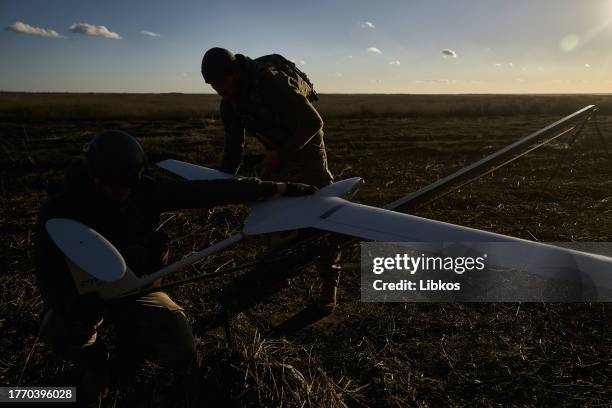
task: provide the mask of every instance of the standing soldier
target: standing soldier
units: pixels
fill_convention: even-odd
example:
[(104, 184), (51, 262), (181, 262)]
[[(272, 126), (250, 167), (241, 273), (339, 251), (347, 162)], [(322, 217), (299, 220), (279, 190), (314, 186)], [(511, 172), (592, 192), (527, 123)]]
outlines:
[(184, 373), (190, 369), (195, 357), (195, 345), (190, 325), (182, 308), (163, 292), (153, 292), (138, 298), (109, 302), (104, 302), (90, 295), (79, 295), (76, 291), (65, 257), (51, 239), (45, 228), (46, 221), (52, 218), (72, 218), (92, 228), (107, 238), (119, 251), (136, 275), (148, 274), (160, 268), (162, 263), (163, 241), (156, 230), (161, 212), (187, 208), (196, 208), (252, 201), (277, 195), (306, 195), (317, 191), (315, 187), (292, 183), (262, 182), (256, 179), (197, 181), (174, 180), (155, 178), (145, 175), (145, 153), (136, 139), (126, 133), (118, 131), (107, 131), (96, 136), (86, 146), (84, 156), (71, 164), (67, 171), (65, 184), (62, 190), (48, 199), (41, 209), (37, 234), (37, 281), (44, 303), (40, 330), (41, 338), (60, 355), (75, 361), (80, 383), (77, 389), (79, 402), (95, 402), (108, 385), (110, 366), (105, 345), (97, 337), (97, 330), (103, 319), (114, 326), (118, 338), (116, 375), (130, 376), (141, 361), (146, 358)]
[[(263, 180), (290, 181), (314, 185), (320, 188), (329, 184), (334, 180), (328, 168), (326, 150), (323, 138), (323, 121), (311, 102), (318, 100), (312, 84), (304, 73), (296, 67), (294, 63), (277, 54), (269, 55), (254, 59), (219, 48), (212, 48), (204, 54), (201, 68), (204, 79), (222, 98), (220, 110), (225, 132), (225, 142), (221, 170), (233, 174), (239, 170), (245, 142), (245, 131), (259, 140), (266, 149), (261, 176)], [(336, 305), (336, 295), (339, 276), (338, 254), (322, 255), (316, 265), (321, 281), (321, 294), (316, 306), (323, 311), (331, 311)]]

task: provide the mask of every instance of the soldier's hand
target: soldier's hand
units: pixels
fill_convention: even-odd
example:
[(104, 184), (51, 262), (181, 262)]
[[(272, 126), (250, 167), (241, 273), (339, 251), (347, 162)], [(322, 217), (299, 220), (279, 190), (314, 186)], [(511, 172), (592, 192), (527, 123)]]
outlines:
[(292, 197), (309, 195), (313, 194), (318, 191), (318, 188), (312, 185), (305, 184), (299, 183), (293, 183), (290, 182), (286, 183), (281, 183), (285, 185), (284, 191), (280, 191), (281, 196), (287, 196)]

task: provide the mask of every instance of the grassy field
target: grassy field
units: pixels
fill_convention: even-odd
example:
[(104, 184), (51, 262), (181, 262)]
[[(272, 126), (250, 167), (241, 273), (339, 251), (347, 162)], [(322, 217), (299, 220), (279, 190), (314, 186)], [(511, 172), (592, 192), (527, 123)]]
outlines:
[[(513, 116), (521, 114), (542, 114), (563, 115), (579, 106), (596, 103), (605, 115), (612, 114), (612, 95), (444, 95), (355, 95), (323, 94), (315, 104), (325, 118), (381, 117), (388, 118), (455, 116), (463, 117), (504, 116)], [(0, 93), (0, 120), (34, 121), (51, 119), (81, 121), (109, 119), (186, 120), (197, 118), (217, 119), (219, 100), (218, 95), (202, 94), (54, 94)]]
[[(224, 348), (223, 331), (209, 328), (206, 313), (215, 308), (214, 293), (232, 277), (222, 277), (206, 285), (198, 284), (180, 287), (169, 294), (187, 310), (197, 339), (200, 365), (190, 380), (191, 406), (243, 406), (328, 407), (547, 406), (609, 406), (612, 399), (610, 304), (368, 304), (359, 302), (359, 253), (353, 249), (344, 253), (339, 307), (333, 316), (282, 339), (268, 335), (270, 327), (302, 309), (317, 292), (317, 276), (313, 270), (292, 280), (290, 287), (234, 319), (236, 343), (233, 353)], [(37, 211), (49, 185), (61, 181), (63, 167), (97, 131), (114, 128), (127, 131), (140, 138), (152, 161), (169, 157), (214, 166), (223, 143), (222, 127), (215, 110), (217, 97), (201, 95), (48, 95), (0, 94), (0, 329), (0, 386), (58, 384), (68, 377), (71, 365), (55, 358), (36, 337), (41, 300), (34, 284), (33, 229)], [(332, 171), (341, 178), (360, 175), (367, 183), (355, 199), (368, 204), (382, 205), (419, 188), (514, 141), (590, 103), (601, 104), (600, 126), (604, 135), (612, 140), (611, 98), (606, 96), (443, 96), (323, 95), (319, 104), (326, 121), (326, 137)], [(570, 149), (566, 138), (417, 211), (417, 215), (542, 241), (609, 241), (612, 234), (612, 164), (601, 142), (588, 127)], [(164, 228), (172, 239), (167, 258), (172, 261), (238, 230), (245, 211), (241, 206), (176, 212), (164, 215)], [(107, 397), (106, 406), (145, 407), (167, 377), (160, 368), (148, 365), (134, 381), (133, 389), (121, 389)], [(246, 242), (240, 247), (186, 269), (183, 277), (214, 270), (217, 266), (253, 260), (262, 249), (261, 242)]]

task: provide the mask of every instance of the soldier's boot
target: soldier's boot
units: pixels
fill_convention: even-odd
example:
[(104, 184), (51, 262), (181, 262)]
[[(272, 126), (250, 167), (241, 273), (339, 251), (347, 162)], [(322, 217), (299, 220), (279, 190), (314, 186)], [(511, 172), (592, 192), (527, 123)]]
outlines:
[(331, 265), (327, 264), (325, 268), (321, 263), (317, 265), (321, 282), (320, 294), (316, 302), (316, 307), (322, 312), (330, 313), (337, 307), (337, 289), (338, 287), (341, 269), (339, 265), (333, 264)]
[(110, 380), (110, 371), (108, 359), (108, 353), (104, 344), (97, 339), (97, 331), (102, 323), (102, 319), (90, 315), (85, 320), (75, 319), (56, 312), (52, 309), (47, 309), (42, 313), (39, 336), (57, 355), (70, 360), (74, 363), (74, 367), (70, 374), (72, 384), (76, 384), (76, 393), (77, 407), (97, 407), (108, 392)]
[(77, 403), (79, 407), (99, 407), (102, 401), (108, 393), (110, 384), (110, 368), (107, 351), (103, 344), (99, 340), (81, 351), (78, 356), (74, 359), (75, 367), (73, 374), (77, 386), (76, 395)]
[(337, 290), (340, 273), (340, 266), (330, 262), (331, 258), (318, 260), (316, 264), (321, 283), (321, 287), (319, 295), (310, 305), (300, 312), (278, 325), (272, 328), (272, 332), (277, 335), (284, 335), (294, 333), (305, 327), (315, 323), (331, 314), (337, 305)]
[(326, 282), (322, 286), (320, 296), (318, 300), (317, 305), (319, 309), (324, 310), (331, 312), (336, 308), (337, 304), (337, 286)]

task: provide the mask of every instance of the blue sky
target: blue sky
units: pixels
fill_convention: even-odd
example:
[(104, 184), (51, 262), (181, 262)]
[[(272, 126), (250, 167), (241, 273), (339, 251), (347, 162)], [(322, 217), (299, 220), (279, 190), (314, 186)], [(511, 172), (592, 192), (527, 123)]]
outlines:
[(252, 57), (278, 52), (295, 61), (307, 72), (320, 92), (365, 93), (433, 93), (612, 92), (612, 0), (527, 0), (504, 1), (500, 0), (324, 1), (143, 1), (62, 1), (0, 0), (0, 51), (0, 91), (132, 92), (213, 92), (203, 81), (199, 73), (202, 54), (210, 47), (221, 46)]

